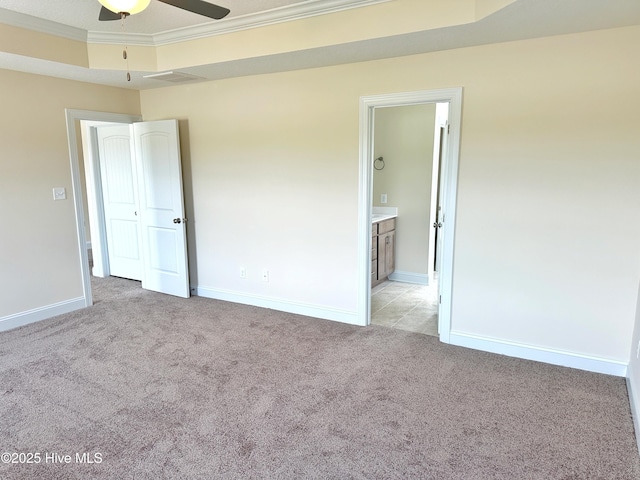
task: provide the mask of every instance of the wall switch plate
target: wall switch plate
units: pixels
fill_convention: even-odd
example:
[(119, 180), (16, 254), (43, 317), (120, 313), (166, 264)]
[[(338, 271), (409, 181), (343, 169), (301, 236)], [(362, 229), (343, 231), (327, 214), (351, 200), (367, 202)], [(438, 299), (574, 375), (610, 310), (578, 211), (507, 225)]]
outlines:
[(54, 187), (53, 190), (53, 199), (56, 200), (65, 200), (66, 198), (66, 189), (63, 187)]
[(263, 269), (262, 273), (262, 277), (263, 281), (268, 283), (269, 281), (269, 273), (268, 269)]
[(381, 204), (386, 204), (387, 202), (387, 194), (381, 194), (381, 201), (380, 199)]
[(246, 278), (247, 274), (246, 273), (246, 268), (242, 266), (241, 265), (239, 272), (240, 278)]

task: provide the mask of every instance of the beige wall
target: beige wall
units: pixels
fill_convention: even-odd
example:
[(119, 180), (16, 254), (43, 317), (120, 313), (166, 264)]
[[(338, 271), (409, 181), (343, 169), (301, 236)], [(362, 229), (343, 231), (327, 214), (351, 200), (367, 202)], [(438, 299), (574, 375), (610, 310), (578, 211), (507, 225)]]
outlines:
[[(140, 92), (144, 119), (179, 117), (190, 144), (187, 181), (193, 209), (189, 233), (196, 246), (191, 253), (194, 283), (201, 287), (355, 312), (357, 287), (358, 99), (362, 95), (463, 86), (464, 96), (453, 295), (453, 330), (461, 333), (624, 362), (628, 361), (640, 270), (640, 189), (636, 188), (640, 172), (638, 129), (640, 69), (635, 61), (640, 53), (640, 27), (611, 30), (484, 46), (378, 61), (173, 87)], [(259, 280), (261, 268), (270, 268), (272, 280), (267, 284)], [(249, 278), (239, 279), (238, 268), (245, 265)]]
[[(358, 99), (363, 95), (463, 86), (464, 96), (453, 294), (453, 331), (476, 336), (624, 362), (629, 361), (640, 271), (640, 191), (637, 187), (640, 174), (638, 126), (640, 70), (635, 61), (640, 51), (640, 26), (477, 47), (371, 62), (179, 86), (140, 92), (144, 119), (180, 118), (183, 144), (193, 283), (206, 288), (347, 312), (356, 311), (357, 273), (358, 150)], [(64, 185), (71, 197), (71, 182), (63, 108), (139, 113), (138, 93), (0, 70), (1, 99), (5, 114), (0, 121), (3, 233), (0, 237), (0, 317), (77, 298), (81, 293), (73, 200), (53, 202), (51, 188)], [(270, 283), (261, 282), (261, 269), (270, 269)], [(239, 266), (245, 266), (249, 278), (239, 279)]]
[(89, 66), (87, 44), (83, 41), (73, 40), (50, 34), (43, 33), (21, 27), (0, 23), (0, 51), (23, 56), (85, 67)]
[[(436, 104), (429, 104), (375, 109), (374, 159), (383, 155), (385, 162), (385, 169), (373, 171), (373, 206), (397, 207), (399, 212), (396, 235), (396, 271), (426, 275), (428, 271), (428, 244), (431, 230), (429, 226), (431, 197), (435, 118)], [(379, 200), (382, 193), (387, 193), (387, 204), (383, 205)]]
[[(182, 139), (189, 137), (190, 152), (184, 152), (186, 204), (193, 204), (187, 235), (196, 245), (190, 251), (193, 284), (198, 286), (348, 310), (355, 308), (357, 211), (358, 137), (358, 79), (338, 78), (328, 69), (320, 72), (320, 79), (309, 82), (314, 72), (304, 71), (145, 91), (141, 94), (145, 120), (168, 118), (189, 119), (180, 123)], [(261, 281), (261, 270), (270, 269), (270, 283)], [(240, 265), (247, 268), (247, 279), (241, 279), (238, 274)]]
[[(634, 27), (479, 48), (477, 56), (466, 56), (466, 67), (475, 77), (459, 83), (466, 86), (464, 101), (454, 285), (453, 327), (456, 331), (627, 362), (637, 286), (640, 275), (640, 188), (640, 138), (638, 134), (640, 103), (637, 86), (640, 79), (640, 68), (632, 62), (639, 52), (639, 27)], [(456, 65), (462, 50), (448, 56)], [(482, 52), (495, 52), (489, 58)]]
[[(139, 113), (139, 96), (137, 92), (9, 71), (0, 70), (0, 104), (4, 113), (0, 118), (0, 198), (2, 218), (2, 232), (0, 239), (0, 317), (27, 311), (80, 297), (82, 292), (70, 166), (64, 108), (133, 113)], [(52, 187), (66, 187), (68, 200), (53, 202)]]

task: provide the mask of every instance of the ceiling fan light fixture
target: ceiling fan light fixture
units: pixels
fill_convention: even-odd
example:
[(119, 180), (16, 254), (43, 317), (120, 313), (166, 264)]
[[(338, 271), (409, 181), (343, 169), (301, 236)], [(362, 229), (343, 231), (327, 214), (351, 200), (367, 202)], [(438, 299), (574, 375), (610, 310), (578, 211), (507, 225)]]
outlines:
[(131, 15), (136, 14), (142, 11), (148, 7), (150, 0), (99, 0), (100, 3), (106, 8), (115, 13), (127, 13)]

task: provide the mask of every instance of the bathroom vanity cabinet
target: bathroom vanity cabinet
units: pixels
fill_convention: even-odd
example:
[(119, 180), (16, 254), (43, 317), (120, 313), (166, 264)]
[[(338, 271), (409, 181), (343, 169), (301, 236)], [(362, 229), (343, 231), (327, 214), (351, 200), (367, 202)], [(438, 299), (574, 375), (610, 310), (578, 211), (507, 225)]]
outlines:
[(371, 283), (372, 287), (384, 281), (395, 269), (395, 240), (396, 218), (390, 218), (373, 223), (372, 228), (372, 248), (371, 257), (372, 261), (371, 270)]

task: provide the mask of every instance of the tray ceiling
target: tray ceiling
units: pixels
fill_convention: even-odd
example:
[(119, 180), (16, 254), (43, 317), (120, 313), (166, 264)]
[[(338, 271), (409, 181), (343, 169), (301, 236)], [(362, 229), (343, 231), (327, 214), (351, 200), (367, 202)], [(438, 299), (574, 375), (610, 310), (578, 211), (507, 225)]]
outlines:
[[(349, 63), (487, 44), (640, 24), (640, 0), (517, 0), (478, 21), (396, 35), (384, 36), (373, 30), (370, 39), (296, 50), (286, 53), (272, 54), (180, 68), (181, 73), (195, 75), (207, 80)], [(296, 22), (295, 18), (306, 17), (357, 7), (366, 22), (370, 4), (379, 3), (390, 5), (411, 4), (410, 0), (309, 0), (304, 2), (288, 0), (214, 0), (219, 4), (231, 8), (231, 15), (220, 21), (214, 21), (152, 0), (149, 9), (127, 19), (126, 34), (146, 36), (157, 42), (158, 37), (200, 29), (208, 30), (207, 25), (241, 25), (233, 28), (259, 28), (261, 18), (271, 22)], [(122, 30), (119, 22), (99, 22), (97, 18), (100, 7), (98, 0), (50, 0), (46, 1), (0, 0), (0, 23), (27, 28), (30, 20), (41, 26), (53, 25), (69, 29), (90, 42), (102, 34), (108, 39)], [(92, 69), (14, 54), (0, 50), (0, 68), (9, 69), (94, 83), (137, 89), (151, 88), (169, 85), (161, 81), (144, 79), (142, 74), (158, 72), (133, 72), (134, 81), (125, 82), (122, 71)]]

